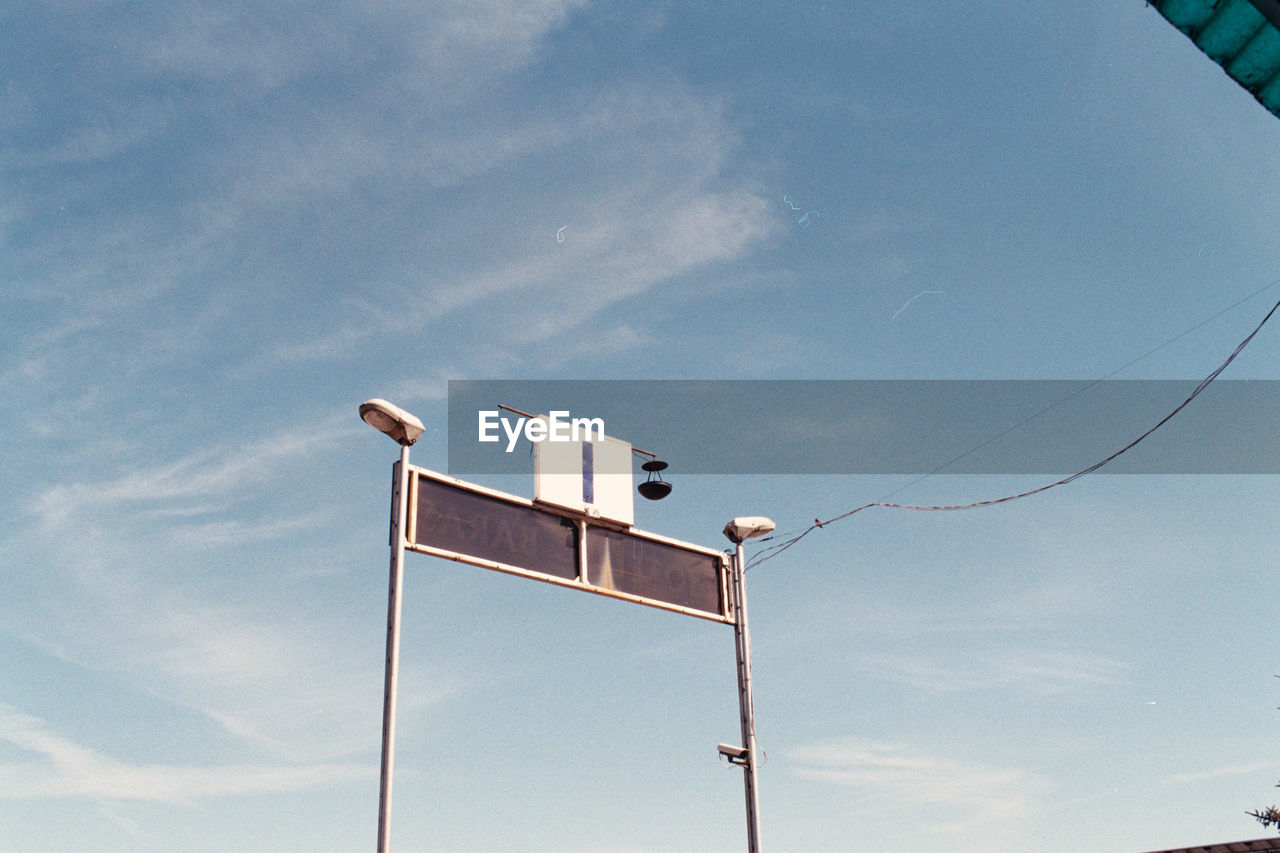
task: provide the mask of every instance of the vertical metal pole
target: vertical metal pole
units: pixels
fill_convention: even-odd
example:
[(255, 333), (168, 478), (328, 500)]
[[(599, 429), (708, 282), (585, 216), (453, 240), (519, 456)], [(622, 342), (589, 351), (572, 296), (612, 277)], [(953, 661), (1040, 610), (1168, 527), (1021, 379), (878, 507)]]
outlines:
[(759, 805), (757, 786), (757, 759), (758, 751), (755, 733), (751, 673), (750, 645), (745, 584), (745, 548), (739, 541), (731, 565), (733, 594), (735, 610), (735, 636), (741, 729), (743, 748), (747, 751), (743, 763), (749, 853), (760, 853)]
[(409, 464), (409, 445), (402, 445), (400, 461), (394, 467), (393, 484), (390, 577), (389, 582), (383, 716), (379, 816), (377, 853), (388, 853), (390, 846), (390, 815), (391, 811), (397, 686), (398, 680), (401, 601), (407, 515)]

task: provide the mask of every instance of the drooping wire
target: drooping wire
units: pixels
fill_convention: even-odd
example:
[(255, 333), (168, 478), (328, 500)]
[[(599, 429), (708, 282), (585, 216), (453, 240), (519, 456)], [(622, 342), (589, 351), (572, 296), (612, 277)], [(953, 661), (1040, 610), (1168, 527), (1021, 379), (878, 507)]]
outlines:
[[(1035, 419), (1081, 395), (1132, 366), (1138, 363), (1268, 290), (1280, 285), (1280, 279), (1276, 279), (1245, 296), (1223, 309), (1159, 344), (1111, 371), (1023, 419), (925, 473), (894, 489), (878, 500), (884, 501), (939, 473)], [(788, 534), (776, 534), (760, 542), (783, 538)]]
[[(952, 511), (986, 507), (1026, 498), (1071, 482), (1096, 471), (1132, 449), (1178, 414), (1206, 389), (1236, 358), (1280, 308), (1278, 300), (1257, 325), (1219, 366), (1209, 373), (1182, 402), (1145, 432), (1108, 456), (1071, 475), (1023, 492), (966, 504), (946, 505), (912, 505), (878, 501), (868, 503), (823, 521), (817, 519), (799, 534), (761, 550), (747, 565), (748, 569), (776, 556), (799, 542), (812, 532), (871, 508), (876, 507), (921, 511)], [(1004, 435), (1019, 424), (1000, 434)], [(1182, 337), (1192, 329), (1177, 336)], [(1193, 329), (1210, 321), (1206, 320)], [(1072, 397), (1082, 392), (1078, 391)]]

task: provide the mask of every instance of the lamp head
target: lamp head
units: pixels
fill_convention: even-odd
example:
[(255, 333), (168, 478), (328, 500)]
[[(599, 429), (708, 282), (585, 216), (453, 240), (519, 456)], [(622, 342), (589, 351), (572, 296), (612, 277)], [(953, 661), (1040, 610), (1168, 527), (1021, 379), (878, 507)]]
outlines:
[(775, 528), (775, 524), (771, 519), (764, 517), (738, 517), (727, 523), (723, 531), (724, 535), (735, 544), (739, 544), (748, 539), (757, 538), (772, 532)]
[(375, 398), (360, 404), (359, 411), (361, 418), (370, 425), (389, 436), (403, 446), (412, 446), (425, 431), (423, 424), (418, 418), (404, 410), (380, 398)]

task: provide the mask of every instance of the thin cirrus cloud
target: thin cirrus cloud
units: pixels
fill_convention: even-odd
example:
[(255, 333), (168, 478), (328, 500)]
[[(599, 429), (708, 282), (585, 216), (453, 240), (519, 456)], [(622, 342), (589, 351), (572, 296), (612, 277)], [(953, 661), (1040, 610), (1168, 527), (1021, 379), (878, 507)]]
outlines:
[[(376, 674), (368, 663), (380, 657), (375, 632), (362, 632), (344, 617), (313, 615), (314, 601), (304, 596), (305, 582), (296, 582), (294, 600), (259, 585), (253, 601), (211, 600), (202, 594), (200, 578), (165, 579), (163, 564), (115, 572), (115, 561), (141, 563), (147, 555), (112, 553), (110, 565), (88, 560), (71, 570), (56, 602), (29, 601), (29, 614), (4, 616), (5, 630), (33, 647), (42, 648), (80, 669), (106, 675), (161, 702), (193, 711), (216, 724), (232, 744), (251, 747), (275, 761), (317, 761), (365, 753), (376, 740)], [(405, 707), (420, 707), (454, 692), (456, 685), (441, 676), (409, 687)]]
[[(290, 292), (310, 293), (313, 281), (340, 277), (365, 315), (361, 325), (339, 317), (322, 334), (290, 332), (287, 320), (262, 352), (292, 362), (342, 358), (375, 334), (416, 332), (447, 315), (500, 296), (527, 299), (533, 314), (503, 330), (514, 346), (539, 343), (580, 325), (611, 306), (701, 267), (742, 257), (776, 230), (755, 188), (722, 174), (736, 141), (719, 105), (666, 75), (494, 112), (479, 92), (443, 84), (454, 77), (483, 79), (515, 74), (538, 57), (537, 44), (567, 21), (576, 3), (494, 4), (483, 13), (461, 3), (390, 20), (359, 5), (306, 16), (306, 39), (284, 26), (287, 15), (258, 14), (237, 30), (223, 13), (196, 10), (181, 22), (162, 20), (150, 41), (118, 22), (115, 42), (140, 48), (110, 57), (107, 87), (114, 119), (80, 130), (74, 106), (62, 107), (68, 133), (21, 149), (25, 187), (57, 201), (58, 172), (37, 169), (104, 158), (118, 161), (125, 175), (159, 163), (165, 180), (149, 182), (147, 204), (129, 202), (141, 184), (65, 187), (71, 194), (118, 197), (109, 217), (72, 203), (66, 227), (25, 253), (57, 256), (63, 270), (41, 287), (72, 311), (46, 312), (57, 329), (93, 328), (98, 340), (116, 340), (141, 309), (184, 331), (188, 349), (212, 346), (236, 316), (261, 316), (262, 288), (242, 278), (266, 266)], [(332, 88), (323, 112), (282, 114), (252, 107), (282, 86), (304, 87), (315, 73), (336, 74), (351, 85)], [(503, 169), (521, 175), (498, 212), (466, 197), (465, 188)], [(483, 222), (482, 241), (461, 268), (437, 270), (433, 241), (472, 240), (469, 222)], [(179, 287), (197, 294), (205, 327), (195, 336), (185, 320), (164, 319), (166, 303)], [(159, 98), (152, 86), (124, 87), (164, 73), (199, 82), (177, 105)], [(447, 107), (433, 97), (389, 109), (385, 99), (403, 91), (405, 68), (434, 92), (449, 91)], [(343, 20), (358, 13), (362, 33), (382, 52), (374, 63), (340, 35)], [(572, 240), (537, 239), (567, 224), (539, 209), (551, 198), (572, 222)], [(580, 164), (565, 180), (546, 185), (549, 159), (569, 157)], [(257, 259), (256, 235), (265, 229), (284, 240), (282, 252)], [(440, 207), (428, 191), (445, 187), (461, 191), (461, 207)], [(311, 258), (338, 245), (344, 269), (331, 269)], [(404, 208), (406, 186), (427, 191), (426, 207)], [(201, 296), (200, 276), (217, 273), (220, 293)], [(157, 143), (179, 132), (196, 142), (180, 149)], [(166, 364), (177, 356), (159, 351), (146, 356)], [(187, 134), (192, 124), (227, 132)], [(86, 290), (94, 295), (86, 305), (72, 296)], [(219, 318), (208, 321), (213, 299)]]
[(1262, 761), (1226, 765), (1202, 771), (1190, 772), (1168, 775), (1160, 780), (1162, 784), (1173, 785), (1199, 784), (1237, 776), (1264, 773), (1273, 776), (1280, 772), (1280, 765), (1275, 761)]
[[(519, 351), (580, 327), (613, 307), (709, 265), (732, 262), (762, 246), (781, 226), (761, 205), (762, 195), (749, 181), (726, 179), (723, 166), (737, 142), (718, 105), (698, 98), (675, 81), (663, 79), (625, 86), (579, 104), (570, 94), (552, 114), (495, 126), (482, 117), (470, 123), (466, 139), (406, 136), (361, 145), (329, 138), (310, 151), (312, 166), (273, 180), (290, 182), (289, 192), (324, 193), (322, 186), (303, 188), (303, 183), (340, 169), (360, 169), (360, 157), (387, 164), (378, 174), (399, 173), (403, 182), (454, 186), (464, 193), (456, 208), (420, 215), (418, 224), (405, 226), (394, 257), (378, 262), (358, 304), (360, 316), (308, 340), (282, 342), (273, 352), (294, 361), (341, 358), (370, 338), (472, 321), (484, 324), (503, 345)], [(522, 175), (498, 211), (465, 197), (465, 187), (502, 169)], [(431, 247), (454, 232), (473, 243), (476, 251), (455, 256), (453, 269), (440, 269)], [(582, 166), (562, 182), (548, 164), (571, 153)], [(232, 211), (257, 204), (247, 197), (229, 204)], [(653, 158), (663, 161), (661, 171), (636, 166)], [(246, 181), (247, 194), (259, 193), (261, 184)], [(478, 236), (466, 232), (471, 223), (483, 224)], [(282, 193), (274, 191), (264, 195), (276, 204)], [(520, 305), (518, 320), (508, 309)], [(482, 318), (464, 312), (486, 311)]]
[[(511, 235), (522, 251), (426, 295), (426, 304), (431, 310), (448, 312), (495, 297), (523, 296), (536, 316), (510, 331), (519, 339), (536, 342), (583, 321), (606, 308), (708, 264), (732, 261), (761, 246), (780, 227), (764, 208), (760, 191), (743, 180), (729, 181), (722, 170), (737, 142), (718, 105), (698, 98), (674, 81), (661, 80), (617, 90), (582, 106), (563, 147), (572, 142), (582, 149), (582, 168), (569, 184), (537, 187), (525, 212), (535, 230), (521, 222)], [(567, 222), (545, 220), (537, 208), (553, 197)], [(661, 160), (662, 171), (637, 168), (637, 164)], [(559, 229), (566, 226), (572, 233), (562, 241)]]
[(959, 760), (902, 743), (847, 737), (790, 749), (785, 757), (794, 773), (803, 779), (846, 787), (907, 812), (929, 809), (936, 819), (929, 821), (929, 832), (981, 832), (988, 835), (1019, 830), (1032, 813), (1035, 796), (1047, 787), (1044, 780), (1025, 770)]
[(49, 486), (35, 501), (35, 513), (45, 530), (57, 529), (74, 516), (80, 525), (90, 513), (98, 517), (126, 517), (141, 507), (155, 511), (181, 512), (183, 507), (207, 508), (235, 500), (277, 476), (282, 467), (295, 463), (355, 433), (357, 428), (347, 423), (351, 418), (335, 416), (321, 423), (285, 428), (267, 437), (238, 447), (197, 451), (177, 460), (147, 468), (137, 468), (116, 478)]
[(752, 204), (756, 197), (747, 190), (730, 193), (710, 193), (694, 199), (653, 198), (654, 210), (625, 228), (612, 224), (583, 227), (578, 238), (590, 248), (572, 253), (567, 261), (547, 256), (518, 259), (461, 285), (431, 295), (434, 310), (449, 312), (496, 297), (523, 298), (526, 314), (508, 330), (517, 340), (535, 344), (581, 323), (616, 303), (639, 295), (655, 286), (706, 264), (732, 260), (769, 234), (767, 223), (753, 215)]
[[(486, 140), (510, 139), (510, 133), (462, 139), (439, 135), (439, 122), (420, 129), (411, 116), (431, 111), (438, 98), (416, 99), (409, 111), (383, 102), (403, 95), (403, 69), (409, 68), (433, 89), (446, 76), (487, 79), (496, 73), (509, 73), (535, 56), (537, 43), (566, 20), (573, 3), (489, 3), (483, 11), (466, 4), (390, 10), (374, 4), (336, 4), (323, 14), (307, 6), (305, 15), (253, 6), (237, 11), (187, 3), (144, 18), (95, 16), (91, 27), (68, 9), (60, 26), (77, 48), (64, 63), (46, 69), (49, 80), (13, 87), (27, 95), (21, 109), (6, 111), (7, 143), (0, 151), (1, 178), (13, 219), (59, 209), (67, 220), (64, 227), (42, 230), (46, 246), (13, 246), (20, 256), (57, 259), (67, 267), (54, 281), (90, 280), (97, 292), (113, 281), (101, 259), (105, 247), (118, 245), (120, 258), (163, 258), (176, 249), (188, 255), (232, 234), (251, 233), (261, 219), (244, 214), (331, 194), (373, 174), (433, 174), (445, 152), (484, 152)], [(325, 107), (304, 115), (265, 108), (275, 89), (287, 85), (302, 87), (317, 73), (330, 83)], [(113, 168), (90, 176), (57, 168), (111, 160)], [(129, 269), (125, 279), (147, 282), (146, 270)], [(176, 80), (188, 84), (179, 100), (169, 93)], [(477, 164), (481, 171), (503, 154), (500, 150)], [(429, 48), (447, 34), (448, 51)], [(13, 80), (23, 80), (30, 72), (14, 68)], [(182, 262), (160, 269), (171, 278)], [(81, 260), (89, 266), (84, 275), (73, 274)], [(91, 245), (93, 252), (63, 251)]]
[(1091, 582), (1087, 572), (1074, 576), (1035, 579), (1024, 585), (1009, 584), (1009, 588), (974, 602), (957, 601), (901, 603), (872, 592), (847, 590), (826, 600), (820, 612), (814, 615), (810, 622), (843, 633), (856, 632), (869, 638), (901, 642), (930, 637), (1004, 637), (1058, 627), (1099, 612), (1107, 612), (1111, 602)]
[[(16, 567), (19, 582), (56, 572), (58, 595), (34, 594), (23, 611), (3, 614), (6, 630), (81, 667), (114, 674), (137, 689), (205, 715), (239, 741), (251, 743), (278, 756), (336, 756), (362, 751), (372, 739), (376, 716), (368, 707), (367, 659), (377, 659), (376, 635), (368, 634), (369, 648), (352, 640), (346, 614), (320, 618), (326, 593), (287, 567), (308, 562), (293, 550), (323, 528), (326, 517), (309, 508), (275, 507), (275, 484), (288, 481), (298, 467), (358, 428), (349, 416), (279, 433), (245, 446), (197, 451), (175, 461), (111, 477), (49, 486), (34, 503), (35, 536), (57, 538), (48, 567)], [(200, 569), (200, 556), (212, 548), (224, 553), (252, 544), (254, 561), (273, 560), (270, 573), (228, 566), (219, 576), (234, 580), (211, 597), (208, 573)], [(410, 703), (423, 704), (430, 699), (410, 696)]]
[(0, 740), (38, 760), (0, 762), (0, 799), (33, 799), (72, 798), (99, 801), (142, 801), (156, 803), (188, 802), (208, 798), (315, 789), (371, 778), (374, 767), (362, 764), (322, 763), (296, 765), (189, 765), (135, 764), (119, 761), (61, 735), (41, 719), (0, 704)]
[(1120, 687), (1128, 683), (1125, 677), (1128, 666), (1121, 661), (1075, 653), (1023, 648), (994, 648), (955, 660), (953, 655), (930, 661), (927, 654), (870, 654), (860, 660), (859, 669), (877, 678), (932, 692), (947, 693), (982, 690), (1013, 689), (1037, 695), (1056, 695), (1091, 689)]

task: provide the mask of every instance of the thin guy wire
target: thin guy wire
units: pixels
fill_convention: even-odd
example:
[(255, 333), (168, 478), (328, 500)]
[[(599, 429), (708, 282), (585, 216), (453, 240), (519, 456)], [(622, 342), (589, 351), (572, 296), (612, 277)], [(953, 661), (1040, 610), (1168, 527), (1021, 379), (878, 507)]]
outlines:
[(1026, 498), (1068, 483), (1096, 471), (1136, 446), (1179, 413), (1207, 388), (1236, 358), (1280, 308), (1279, 300), (1226, 359), (1200, 382), (1187, 398), (1153, 426), (1117, 451), (1082, 470), (1063, 478), (1023, 492), (966, 504), (950, 505), (910, 505), (878, 501), (868, 503), (824, 521), (817, 520), (800, 534), (784, 542), (771, 546), (758, 554), (745, 568), (750, 568), (776, 556), (796, 544), (811, 532), (873, 507), (880, 507), (919, 511), (951, 511), (986, 507)]

